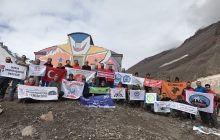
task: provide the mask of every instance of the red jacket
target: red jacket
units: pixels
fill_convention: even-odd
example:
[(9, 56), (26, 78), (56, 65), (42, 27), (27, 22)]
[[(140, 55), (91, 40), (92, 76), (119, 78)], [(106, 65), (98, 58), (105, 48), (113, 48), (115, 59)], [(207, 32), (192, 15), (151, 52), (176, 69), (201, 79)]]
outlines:
[(72, 67), (75, 69), (80, 69), (82, 68), (78, 65), (73, 65)]
[(217, 106), (218, 101), (218, 97), (216, 93), (213, 91), (211, 90), (207, 92), (214, 95), (214, 108), (218, 107)]
[[(110, 69), (106, 69), (105, 72), (114, 73), (114, 70)], [(114, 80), (115, 79), (106, 78), (106, 81), (113, 82)]]
[(182, 95), (185, 102), (186, 100), (186, 90), (190, 91), (194, 91), (194, 90), (191, 86), (190, 88), (186, 88), (183, 90), (183, 94)]

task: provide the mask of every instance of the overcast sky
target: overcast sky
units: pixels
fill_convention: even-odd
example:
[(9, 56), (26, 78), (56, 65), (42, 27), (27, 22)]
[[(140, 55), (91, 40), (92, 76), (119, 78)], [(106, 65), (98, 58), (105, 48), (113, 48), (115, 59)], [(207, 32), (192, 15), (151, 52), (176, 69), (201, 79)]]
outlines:
[(6, 45), (14, 52), (20, 54), (24, 54), (33, 59), (34, 57), (34, 52), (44, 48), (59, 44), (63, 44), (67, 42), (67, 34), (74, 32), (85, 32), (92, 35), (93, 40), (96, 45), (110, 49), (124, 55), (123, 63), (123, 67), (128, 68), (145, 58), (171, 48), (177, 47), (186, 39), (194, 34), (197, 30), (217, 21), (220, 20), (219, 8), (220, 6), (220, 0), (0, 0), (0, 41)]

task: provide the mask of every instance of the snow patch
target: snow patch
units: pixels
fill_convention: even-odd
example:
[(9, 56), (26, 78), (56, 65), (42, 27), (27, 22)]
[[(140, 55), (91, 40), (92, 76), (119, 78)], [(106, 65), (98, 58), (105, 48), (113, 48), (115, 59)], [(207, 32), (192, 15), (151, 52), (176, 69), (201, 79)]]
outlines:
[(165, 63), (159, 67), (161, 68), (174, 63), (185, 58), (189, 56), (188, 54), (185, 55), (179, 58), (173, 60), (167, 63)]

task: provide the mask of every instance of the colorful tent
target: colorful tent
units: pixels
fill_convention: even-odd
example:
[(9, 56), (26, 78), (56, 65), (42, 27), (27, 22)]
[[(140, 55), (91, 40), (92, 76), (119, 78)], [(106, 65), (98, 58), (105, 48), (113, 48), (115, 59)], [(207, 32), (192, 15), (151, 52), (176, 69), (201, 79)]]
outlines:
[(56, 66), (60, 63), (65, 64), (66, 60), (71, 60), (69, 61), (73, 62), (73, 60), (78, 60), (80, 65), (82, 66), (84, 61), (88, 61), (91, 66), (93, 67), (96, 65), (100, 65), (100, 63), (104, 63), (106, 65), (113, 65), (113, 67), (116, 71), (121, 69), (121, 64), (123, 56), (122, 54), (119, 54), (105, 48), (94, 45), (91, 35), (85, 33), (77, 32), (78, 33), (74, 33), (68, 34), (68, 42), (65, 44), (53, 46), (39, 51), (34, 53), (36, 54), (35, 55), (36, 59), (40, 59), (42, 62), (46, 62), (47, 58), (49, 58), (49, 57), (53, 59), (53, 65)]

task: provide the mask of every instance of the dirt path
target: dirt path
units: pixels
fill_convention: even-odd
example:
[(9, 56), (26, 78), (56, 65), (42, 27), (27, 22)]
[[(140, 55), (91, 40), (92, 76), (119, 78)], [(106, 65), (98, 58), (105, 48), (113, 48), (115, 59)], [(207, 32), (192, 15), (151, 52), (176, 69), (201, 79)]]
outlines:
[[(193, 139), (216, 140), (220, 138), (215, 136), (198, 134), (192, 130), (193, 124), (191, 121), (181, 121), (175, 118), (158, 115), (146, 112), (139, 108), (132, 108), (125, 105), (117, 105), (116, 109), (104, 109), (88, 108), (80, 105), (78, 101), (71, 101), (51, 102), (43, 103), (21, 104), (22, 103), (4, 101), (0, 103), (4, 109), (4, 113), (0, 115), (0, 139), (11, 140), (24, 139), (28, 140), (33, 139), (40, 139), (44, 140), (53, 139), (87, 139), (143, 139), (173, 140), (176, 139), (182, 140)], [(31, 137), (22, 137), (21, 132), (22, 129), (30, 125), (36, 128), (36, 133)], [(50, 122), (43, 122), (39, 117), (43, 114), (47, 113), (48, 111), (52, 111), (54, 115), (54, 121)]]

